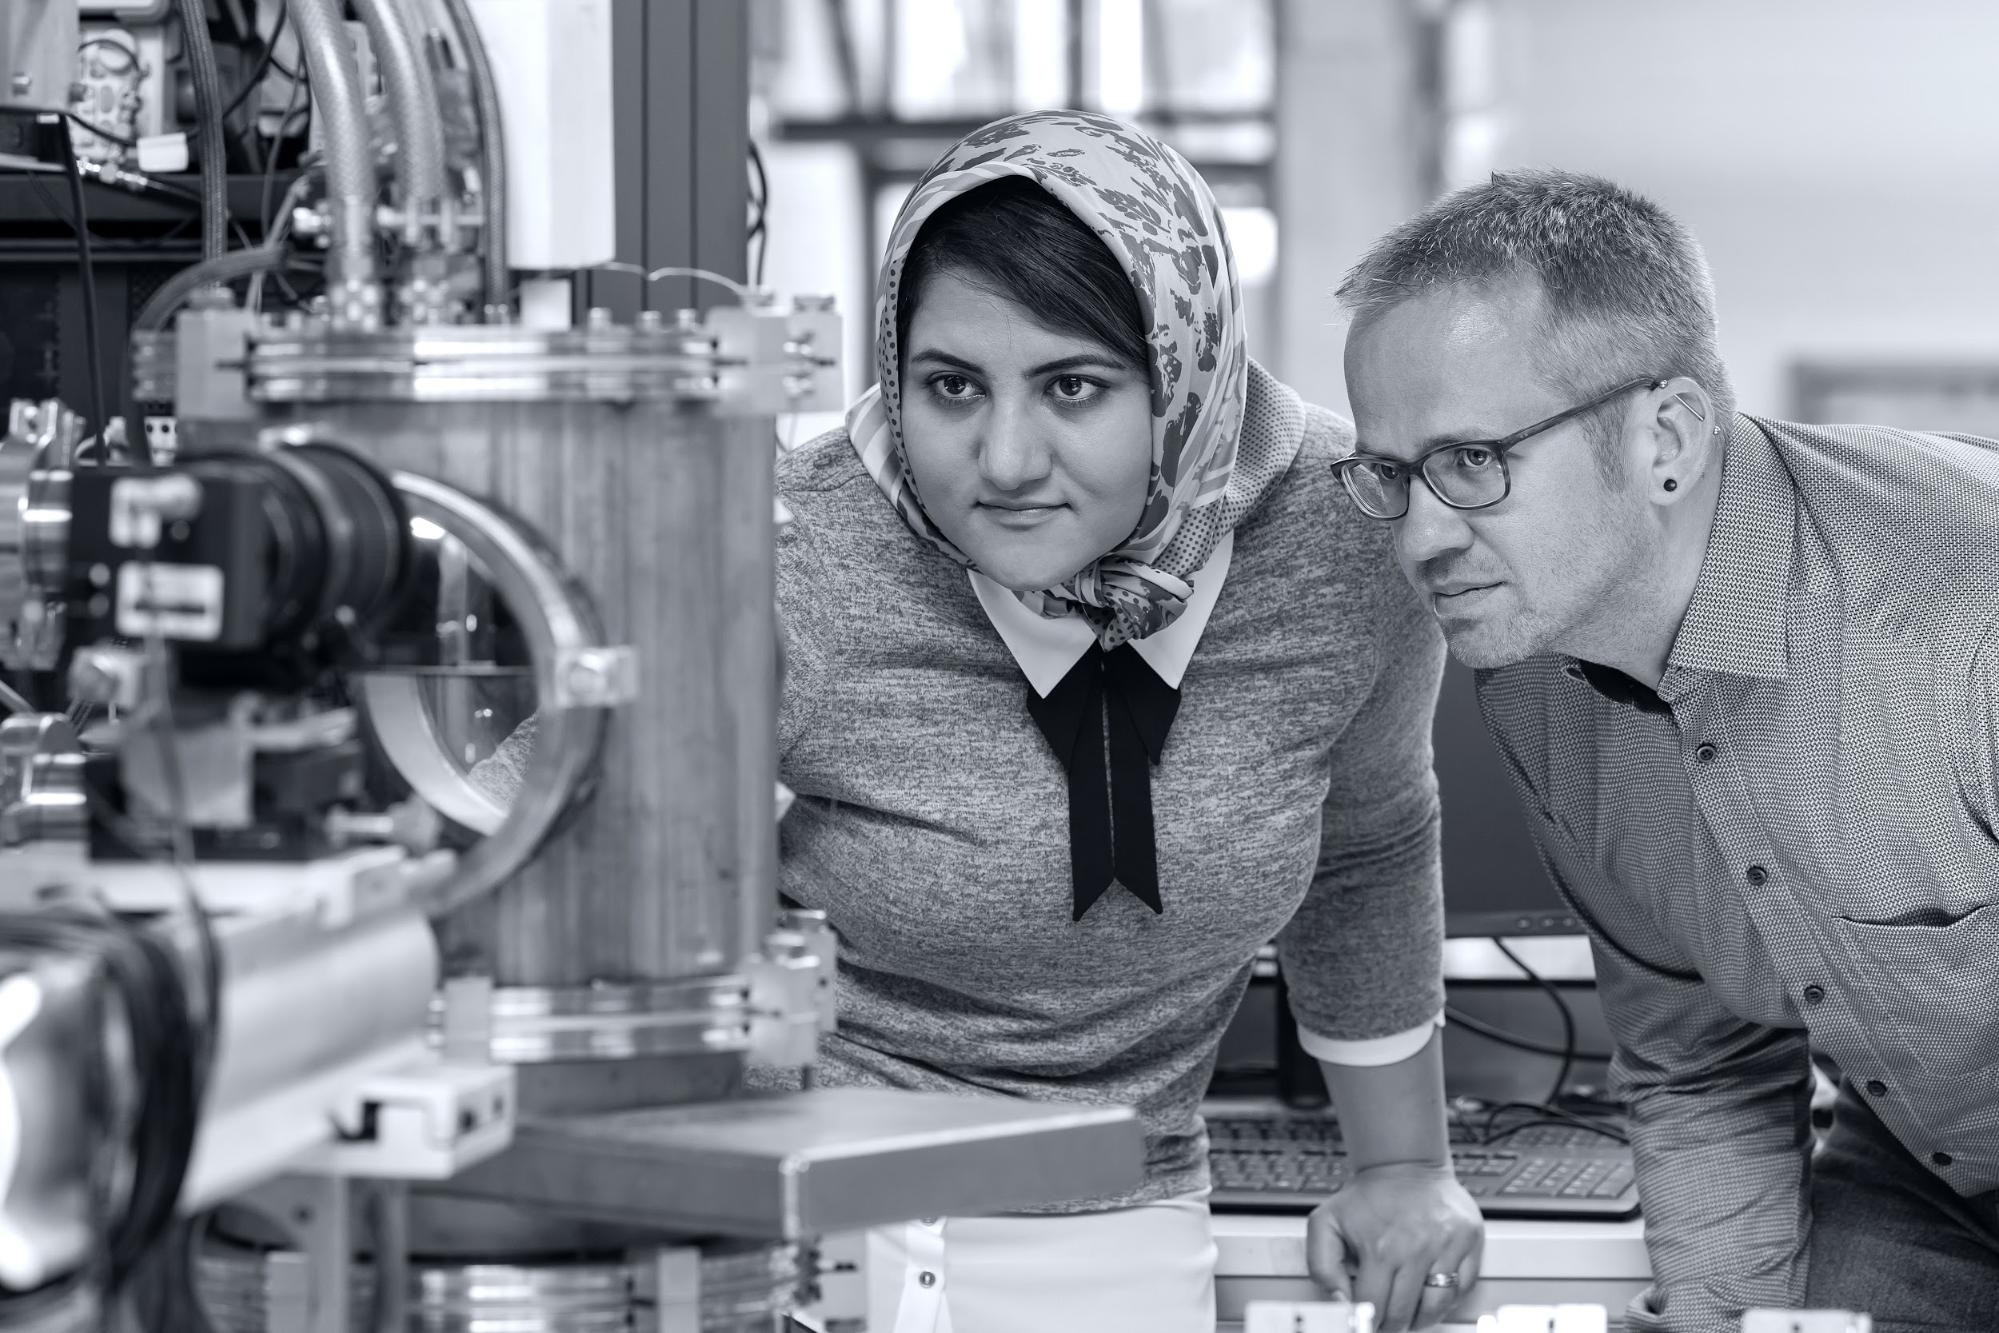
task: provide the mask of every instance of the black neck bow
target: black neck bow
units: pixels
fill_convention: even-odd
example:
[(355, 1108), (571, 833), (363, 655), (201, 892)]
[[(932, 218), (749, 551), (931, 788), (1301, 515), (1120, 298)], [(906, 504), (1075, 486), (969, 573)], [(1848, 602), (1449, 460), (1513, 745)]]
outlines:
[(1158, 763), (1179, 703), (1180, 691), (1167, 685), (1129, 643), (1107, 652), (1095, 643), (1045, 698), (1028, 686), (1027, 709), (1067, 771), (1074, 920), (1079, 920), (1115, 881), (1157, 913), (1164, 912), (1158, 882), (1149, 768)]

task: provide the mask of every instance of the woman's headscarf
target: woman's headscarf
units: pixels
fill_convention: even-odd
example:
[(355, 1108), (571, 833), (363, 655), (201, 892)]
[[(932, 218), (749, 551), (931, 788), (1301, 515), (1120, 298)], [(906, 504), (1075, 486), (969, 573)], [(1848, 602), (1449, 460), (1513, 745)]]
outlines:
[(1000, 119), (962, 140), (932, 167), (906, 201), (892, 230), (878, 285), (876, 350), (879, 381), (847, 414), (848, 437), (886, 496), (916, 533), (962, 565), (973, 564), (928, 518), (912, 481), (902, 432), (897, 315), (903, 269), (924, 222), (947, 200), (1005, 176), (1027, 176), (1067, 206), (1106, 243), (1134, 285), (1151, 352), (1152, 466), (1146, 503), (1138, 526), (1123, 543), (1058, 587), (1015, 595), (1043, 616), (1085, 615), (1107, 649), (1161, 630), (1185, 611), (1193, 575), (1207, 562), (1221, 540), (1289, 467), (1298, 448), (1299, 434), (1254, 432), (1246, 444), (1242, 430), (1249, 371), (1237, 274), (1217, 203), (1206, 183), (1177, 152), (1143, 131), (1108, 116), (1074, 111), (1043, 111)]

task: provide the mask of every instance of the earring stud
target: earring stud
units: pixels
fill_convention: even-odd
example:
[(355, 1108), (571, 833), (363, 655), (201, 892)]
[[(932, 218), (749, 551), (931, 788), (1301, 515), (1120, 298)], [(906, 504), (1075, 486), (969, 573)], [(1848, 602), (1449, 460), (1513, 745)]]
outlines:
[(1677, 480), (1669, 477), (1664, 483), (1664, 489), (1668, 492), (1672, 492), (1677, 490), (1678, 484)]

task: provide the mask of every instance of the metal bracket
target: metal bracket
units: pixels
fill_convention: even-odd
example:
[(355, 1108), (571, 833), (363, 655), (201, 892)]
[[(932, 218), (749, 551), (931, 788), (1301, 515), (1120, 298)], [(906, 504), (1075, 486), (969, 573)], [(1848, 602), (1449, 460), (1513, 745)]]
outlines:
[(1741, 1333), (1873, 1333), (1871, 1315), (1831, 1310), (1809, 1311), (1785, 1311), (1754, 1308), (1744, 1313)]
[(786, 913), (781, 927), (767, 936), (762, 953), (748, 962), (750, 1034), (749, 1050), (751, 1065), (776, 1068), (801, 1068), (815, 1063), (820, 1033), (834, 1030), (836, 1016), (833, 980), (836, 940), (822, 913)]
[[(1494, 1313), (1481, 1316), (1477, 1326), (1480, 1333), (1606, 1333), (1609, 1315), (1602, 1305), (1566, 1304), (1553, 1306), (1504, 1305)], [(1787, 1323), (1783, 1333), (1789, 1333), (1793, 1326)]]
[(865, 1232), (849, 1232), (823, 1238), (818, 1246), (817, 1295), (814, 1310), (827, 1333), (866, 1333), (868, 1312), (867, 1245)]
[(441, 1062), (375, 1077), (362, 1085), (345, 1113), (334, 1116), (340, 1137), (300, 1160), (299, 1170), (336, 1176), (402, 1180), (441, 1180), (505, 1150), (512, 1143), (516, 1100), (514, 1071), (510, 1066)]
[(1245, 1308), (1244, 1333), (1373, 1333), (1375, 1313), (1372, 1303), (1259, 1301), (1250, 1301)]
[(701, 1290), (701, 1253), (696, 1247), (664, 1248), (656, 1252), (652, 1266), (653, 1294), (656, 1333), (702, 1333)]

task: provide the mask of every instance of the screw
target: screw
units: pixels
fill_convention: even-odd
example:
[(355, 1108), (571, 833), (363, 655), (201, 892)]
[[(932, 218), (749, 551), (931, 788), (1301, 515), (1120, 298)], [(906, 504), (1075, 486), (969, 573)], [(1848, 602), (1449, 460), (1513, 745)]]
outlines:
[(615, 700), (615, 664), (611, 655), (595, 650), (579, 653), (569, 665), (564, 678), (564, 684), (574, 702), (582, 706), (606, 706)]

